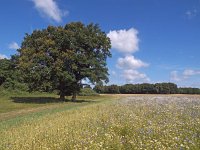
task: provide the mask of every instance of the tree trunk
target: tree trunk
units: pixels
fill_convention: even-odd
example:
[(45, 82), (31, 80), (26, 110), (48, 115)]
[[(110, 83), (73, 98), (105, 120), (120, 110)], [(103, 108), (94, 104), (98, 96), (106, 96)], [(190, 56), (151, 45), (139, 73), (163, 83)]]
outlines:
[(60, 91), (59, 95), (60, 93), (60, 99), (61, 101), (65, 101), (65, 89), (64, 91), (65, 87), (64, 81), (60, 80), (59, 84), (60, 83), (59, 87)]
[(64, 92), (61, 92), (60, 95), (60, 99), (61, 101), (65, 101), (65, 96)]
[(72, 99), (71, 99), (74, 103), (76, 100), (76, 92), (73, 92)]

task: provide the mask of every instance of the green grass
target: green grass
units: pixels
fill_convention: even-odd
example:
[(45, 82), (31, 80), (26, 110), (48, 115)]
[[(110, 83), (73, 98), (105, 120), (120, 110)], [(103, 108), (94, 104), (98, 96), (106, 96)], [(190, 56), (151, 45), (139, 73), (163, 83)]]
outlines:
[(29, 120), (35, 120), (46, 115), (50, 115), (59, 112), (74, 109), (76, 109), (82, 106), (93, 104), (98, 102), (102, 102), (107, 100), (108, 96), (78, 96), (78, 100), (75, 103), (68, 100), (72, 97), (66, 97), (66, 101), (64, 102), (59, 100), (57, 95), (53, 94), (45, 93), (36, 93), (18, 92), (1, 91), (0, 94), (0, 130), (3, 130), (12, 126), (17, 126), (20, 124)]
[(37, 93), (31, 93), (16, 91), (9, 91), (1, 89), (0, 94), (0, 130), (3, 130), (12, 126), (16, 126), (28, 120), (37, 119), (42, 116), (69, 109), (88, 104), (87, 103), (72, 103), (68, 102), (64, 103), (59, 101), (57, 98), (58, 96), (54, 94), (45, 93), (41, 93), (35, 92)]
[(32, 103), (20, 102), (22, 103), (12, 102), (15, 100), (12, 98), (18, 97), (22, 97), (20, 98), (27, 97), (33, 97), (31, 98), (37, 97), (35, 98), (41, 97), (45, 98), (46, 97), (54, 97), (56, 96), (52, 94), (42, 93), (33, 93), (31, 94), (26, 92), (22, 92), (16, 91), (12, 92), (6, 91), (1, 89), (0, 94), (0, 113), (4, 113), (16, 110), (20, 110), (26, 108), (32, 108), (41, 106), (45, 106), (46, 105), (45, 103), (41, 104), (36, 103)]
[(79, 97), (79, 100), (86, 100), (81, 103), (73, 103), (69, 102), (61, 103), (56, 103), (53, 108), (48, 104), (50, 109), (45, 109), (13, 118), (7, 119), (0, 122), (0, 149), (19, 150), (33, 149), (37, 150), (50, 149), (54, 150), (65, 149), (132, 149), (194, 149), (198, 150), (200, 147), (200, 97), (196, 96), (170, 96), (152, 95), (122, 96), (104, 95), (106, 96), (86, 97)]
[[(35, 108), (45, 106), (61, 104), (62, 103), (59, 99), (57, 95), (48, 93), (38, 93), (40, 92), (31, 93), (15, 91), (10, 92), (5, 90), (1, 90), (3, 91), (0, 91), (0, 114), (3, 113), (5, 113), (13, 111), (21, 110), (29, 108)], [(89, 97), (85, 96), (84, 97), (78, 96), (79, 100), (83, 100), (86, 99), (86, 101)], [(97, 100), (99, 99), (95, 97), (97, 96), (91, 96), (90, 95), (90, 99), (95, 98), (93, 99)], [(68, 102), (70, 101), (70, 97), (65, 98)], [(1, 117), (0, 119), (1, 121)], [(82, 98), (84, 99), (81, 99)]]

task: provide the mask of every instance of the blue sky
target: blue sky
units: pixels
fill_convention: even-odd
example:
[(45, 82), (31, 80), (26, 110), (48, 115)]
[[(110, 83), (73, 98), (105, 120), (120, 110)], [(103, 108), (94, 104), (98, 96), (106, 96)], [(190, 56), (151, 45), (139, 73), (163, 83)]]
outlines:
[(180, 86), (185, 86), (200, 87), (200, 4), (200, 0), (113, 0), (27, 0), (1, 0), (0, 5), (0, 20), (1, 24), (0, 33), (0, 58), (9, 57), (16, 53), (16, 49), (20, 47), (22, 41), (25, 33), (30, 33), (35, 29), (40, 29), (45, 28), (49, 25), (62, 25), (74, 21), (81, 21), (86, 24), (91, 22), (98, 23), (103, 31), (105, 31), (112, 42), (112, 47), (111, 51), (113, 56), (107, 60), (110, 74), (110, 84), (140, 83), (145, 82), (153, 83), (160, 82), (173, 82)]

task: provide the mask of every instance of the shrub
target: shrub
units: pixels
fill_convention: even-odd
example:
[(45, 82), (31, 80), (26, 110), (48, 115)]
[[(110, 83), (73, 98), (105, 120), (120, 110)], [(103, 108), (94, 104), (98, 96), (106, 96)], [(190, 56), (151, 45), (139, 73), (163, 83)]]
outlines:
[(81, 96), (94, 96), (98, 95), (95, 91), (90, 88), (85, 88), (81, 89), (81, 90), (79, 94)]

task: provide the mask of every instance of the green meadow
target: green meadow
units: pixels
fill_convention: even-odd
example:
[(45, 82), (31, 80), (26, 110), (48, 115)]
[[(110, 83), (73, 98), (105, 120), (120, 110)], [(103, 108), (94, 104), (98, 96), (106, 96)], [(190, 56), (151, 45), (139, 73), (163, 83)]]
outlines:
[(198, 150), (200, 147), (200, 96), (184, 95), (116, 95), (84, 96), (79, 96), (76, 102), (67, 101), (63, 102), (59, 101), (56, 95), (43, 93), (34, 93), (30, 94), (26, 93), (15, 93), (8, 97), (6, 92), (1, 92), (0, 103), (1, 110), (0, 115), (0, 149), (4, 150), (25, 150), (29, 149), (36, 150), (44, 150), (49, 149), (53, 150), (74, 149), (125, 149), (180, 149), (194, 149)]

